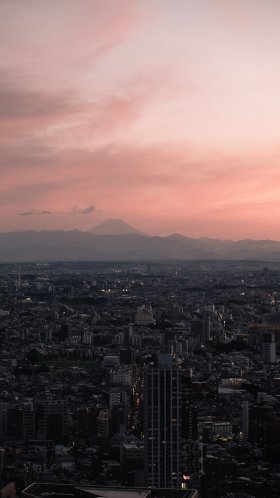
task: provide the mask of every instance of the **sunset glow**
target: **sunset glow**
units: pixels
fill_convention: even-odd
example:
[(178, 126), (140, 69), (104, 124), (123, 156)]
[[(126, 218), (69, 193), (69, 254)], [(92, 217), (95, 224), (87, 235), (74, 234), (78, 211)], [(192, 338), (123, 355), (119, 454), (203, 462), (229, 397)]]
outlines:
[(149, 234), (165, 234), (176, 232), (195, 237), (280, 239), (280, 29), (280, 0), (0, 0), (0, 180), (1, 231), (36, 229), (88, 229), (107, 218), (120, 218)]

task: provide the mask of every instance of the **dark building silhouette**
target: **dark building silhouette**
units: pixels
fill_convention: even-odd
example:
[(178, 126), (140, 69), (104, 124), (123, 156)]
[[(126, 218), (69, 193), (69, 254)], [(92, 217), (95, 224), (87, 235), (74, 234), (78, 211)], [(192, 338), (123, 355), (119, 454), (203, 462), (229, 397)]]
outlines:
[(185, 440), (197, 440), (197, 412), (193, 397), (192, 382), (189, 372), (184, 371), (186, 372), (182, 372), (182, 438)]
[(249, 441), (253, 444), (260, 448), (264, 448), (268, 446), (280, 445), (280, 419), (279, 414), (275, 413), (273, 407), (269, 405), (256, 404), (249, 408)]
[(123, 365), (133, 365), (135, 362), (135, 353), (133, 349), (129, 348), (122, 348), (124, 349), (120, 349), (120, 364)]
[(7, 436), (13, 439), (18, 440), (22, 439), (26, 441), (35, 438), (35, 413), (32, 404), (25, 403), (27, 404), (7, 407)]
[(144, 435), (145, 439), (144, 448), (144, 465), (147, 486), (171, 488), (179, 488), (181, 480), (181, 470), (180, 466), (181, 460), (182, 438), (182, 371), (172, 364), (173, 356), (166, 354), (158, 355), (158, 365), (146, 367), (144, 378)]
[(42, 399), (38, 399), (36, 403), (36, 431), (38, 439), (50, 439), (56, 442), (61, 442), (66, 435), (68, 427), (67, 420), (67, 400)]
[(79, 408), (77, 411), (77, 433), (78, 437), (88, 440), (89, 439), (93, 436), (96, 425), (96, 417), (93, 409), (89, 407), (85, 407), (83, 408)]

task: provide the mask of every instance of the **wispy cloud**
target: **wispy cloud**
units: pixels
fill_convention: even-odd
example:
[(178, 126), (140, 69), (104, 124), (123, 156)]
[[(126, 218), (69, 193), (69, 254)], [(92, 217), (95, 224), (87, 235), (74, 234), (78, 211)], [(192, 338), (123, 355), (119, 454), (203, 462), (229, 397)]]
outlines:
[(91, 205), (83, 209), (73, 208), (75, 209), (73, 209), (71, 214), (89, 214), (93, 212), (94, 210), (95, 209), (93, 205)]
[(24, 211), (17, 214), (20, 216), (46, 216), (67, 215), (87, 215), (92, 213), (95, 209), (94, 205), (90, 205), (90, 206), (83, 208), (79, 208), (76, 206), (67, 211), (61, 211), (39, 210), (32, 210)]
[(23, 211), (25, 212), (17, 213), (21, 216), (30, 216), (34, 215), (34, 212), (32, 211)]

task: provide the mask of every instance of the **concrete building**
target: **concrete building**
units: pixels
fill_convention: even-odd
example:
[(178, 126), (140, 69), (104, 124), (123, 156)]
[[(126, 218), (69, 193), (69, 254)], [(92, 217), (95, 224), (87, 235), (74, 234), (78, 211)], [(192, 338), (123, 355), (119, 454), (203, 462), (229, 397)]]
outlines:
[(246, 399), (242, 404), (242, 429), (243, 437), (246, 441), (248, 437), (249, 425), (249, 403)]
[(136, 313), (135, 317), (135, 321), (136, 325), (143, 325), (143, 326), (151, 324), (155, 322), (153, 311), (151, 306), (147, 306), (143, 305), (138, 307)]
[(108, 409), (101, 409), (97, 417), (97, 423), (96, 421), (97, 427), (97, 433), (100, 438), (100, 439), (105, 440), (109, 438), (110, 434), (110, 410)]
[(68, 414), (67, 405), (67, 401), (63, 399), (38, 399), (36, 402), (36, 427), (37, 439), (42, 440), (50, 439), (59, 442), (66, 436), (68, 427), (68, 422), (67, 418)]
[(265, 333), (263, 337), (262, 352), (262, 358), (265, 363), (275, 363), (276, 361), (276, 346), (274, 338), (274, 335), (270, 333)]
[(181, 370), (172, 364), (172, 355), (163, 354), (158, 356), (158, 365), (146, 367), (144, 379), (144, 465), (147, 486), (179, 489), (181, 485), (181, 473), (180, 464), (182, 437), (182, 401)]

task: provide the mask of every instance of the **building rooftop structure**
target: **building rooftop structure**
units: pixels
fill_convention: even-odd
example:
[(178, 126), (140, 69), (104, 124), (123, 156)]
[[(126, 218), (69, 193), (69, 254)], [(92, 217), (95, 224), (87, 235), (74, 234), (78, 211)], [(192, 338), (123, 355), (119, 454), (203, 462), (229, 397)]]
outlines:
[(198, 492), (195, 490), (181, 490), (163, 489), (131, 488), (104, 486), (81, 486), (77, 484), (36, 483), (33, 483), (22, 491), (22, 497), (25, 498), (105, 498), (198, 498)]

